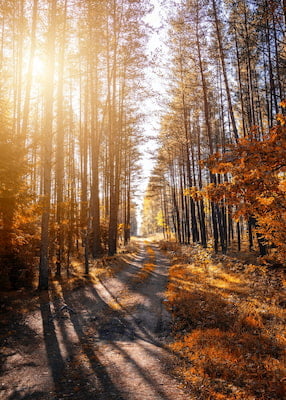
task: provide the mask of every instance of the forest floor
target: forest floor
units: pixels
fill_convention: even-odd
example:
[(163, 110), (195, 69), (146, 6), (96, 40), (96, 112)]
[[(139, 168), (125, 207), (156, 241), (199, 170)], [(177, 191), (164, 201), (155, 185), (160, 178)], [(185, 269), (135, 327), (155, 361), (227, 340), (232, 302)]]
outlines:
[(166, 253), (158, 244), (140, 240), (136, 251), (121, 255), (96, 266), (97, 276), (89, 283), (75, 279), (72, 284), (54, 280), (49, 293), (31, 295), (24, 291), (1, 293), (0, 314), (1, 319), (0, 336), (0, 400), (58, 400), (63, 399), (86, 400), (92, 399), (105, 400), (286, 400), (286, 339), (285, 334), (286, 284), (285, 271), (266, 269), (248, 258), (240, 259), (228, 256), (214, 254), (197, 246), (166, 246)]
[(286, 400), (286, 271), (282, 268), (270, 268), (263, 264), (254, 252), (230, 253), (229, 255), (215, 254), (210, 249), (204, 249), (199, 246), (174, 246), (173, 253), (172, 266), (169, 271), (169, 280), (167, 293), (168, 305), (173, 317), (173, 340), (169, 348), (184, 357), (185, 363), (179, 365), (177, 372), (194, 397), (201, 400)]
[(169, 266), (168, 258), (153, 244), (148, 245), (142, 240), (136, 253), (121, 256), (119, 261), (114, 260), (107, 276), (100, 278), (98, 282), (81, 285), (72, 289), (58, 281), (53, 281), (53, 288), (47, 293), (25, 299), (24, 293), (19, 292), (18, 297), (11, 302), (11, 294), (2, 297), (1, 335), (0, 399), (11, 400), (36, 399), (40, 400), (65, 399), (90, 400), (189, 400), (193, 398), (183, 390), (183, 386), (173, 376), (174, 365), (180, 362), (169, 348), (171, 325), (171, 316), (164, 305)]

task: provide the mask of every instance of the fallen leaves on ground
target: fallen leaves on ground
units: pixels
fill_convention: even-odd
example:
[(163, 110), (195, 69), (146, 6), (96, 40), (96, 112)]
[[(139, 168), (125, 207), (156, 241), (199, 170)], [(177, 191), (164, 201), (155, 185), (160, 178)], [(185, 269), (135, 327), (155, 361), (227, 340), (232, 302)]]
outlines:
[(170, 345), (173, 351), (181, 355), (184, 360), (183, 366), (178, 366), (177, 373), (187, 384), (198, 399), (227, 400), (285, 400), (286, 387), (285, 342), (285, 309), (282, 299), (285, 294), (285, 276), (283, 271), (269, 271), (263, 266), (243, 263), (236, 259), (223, 255), (215, 255), (199, 246), (183, 246), (173, 251), (173, 265), (170, 270), (169, 281), (167, 292), (168, 306), (173, 316), (173, 328), (174, 342)]

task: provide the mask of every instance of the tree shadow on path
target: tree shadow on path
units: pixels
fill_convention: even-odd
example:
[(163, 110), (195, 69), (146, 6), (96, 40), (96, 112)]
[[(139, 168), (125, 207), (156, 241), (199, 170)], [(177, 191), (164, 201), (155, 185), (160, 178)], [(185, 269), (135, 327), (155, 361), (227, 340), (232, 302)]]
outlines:
[(63, 384), (64, 379), (65, 375), (65, 364), (61, 354), (60, 348), (56, 332), (53, 316), (51, 309), (51, 300), (48, 291), (40, 294), (40, 308), (42, 320), (44, 341), (45, 345), (48, 365), (51, 372), (55, 388), (55, 392), (63, 395), (67, 392), (66, 388)]
[[(96, 337), (93, 335), (89, 335), (84, 329), (86, 324), (81, 313), (82, 312), (70, 312), (70, 321), (75, 332), (82, 352), (87, 359), (89, 364), (89, 374), (92, 384), (96, 386), (96, 393), (93, 393), (93, 398), (105, 400), (124, 400), (126, 399), (117, 387), (113, 383), (105, 366), (100, 361), (97, 354), (98, 351), (97, 346)], [(102, 301), (95, 291), (95, 303), (98, 308), (108, 309), (108, 305)], [(76, 304), (73, 304), (73, 300), (62, 286), (64, 300), (73, 308), (76, 308)], [(81, 399), (80, 396), (75, 398)], [(83, 397), (86, 399), (89, 397)]]

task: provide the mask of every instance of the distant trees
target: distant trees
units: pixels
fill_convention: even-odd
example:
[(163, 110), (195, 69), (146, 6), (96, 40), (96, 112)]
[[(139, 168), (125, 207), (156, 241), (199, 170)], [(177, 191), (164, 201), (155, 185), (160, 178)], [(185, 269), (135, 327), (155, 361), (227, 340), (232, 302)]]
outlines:
[(170, 239), (170, 231), (169, 229), (170, 223), (164, 219), (169, 214), (166, 209), (163, 215), (162, 209), (168, 206), (169, 202), (165, 199), (166, 193), (165, 187), (163, 185), (161, 177), (160, 169), (153, 169), (152, 179), (150, 179), (145, 195), (143, 204), (142, 213), (142, 219), (141, 234), (145, 236), (156, 233), (162, 233), (166, 239)]
[[(161, 182), (160, 193), (164, 192), (165, 205), (161, 208), (163, 217), (180, 243), (200, 242), (204, 246), (211, 241), (215, 250), (225, 252), (235, 244), (240, 251), (242, 244), (242, 236), (247, 234), (249, 247), (253, 249), (255, 237), (261, 254), (265, 254), (267, 243), (277, 246), (276, 234), (262, 218), (265, 208), (261, 202), (252, 203), (253, 213), (238, 213), (243, 205), (229, 201), (231, 195), (244, 204), (250, 200), (240, 195), (243, 185), (242, 181), (252, 175), (254, 190), (261, 175), (259, 169), (266, 171), (271, 168), (271, 160), (261, 154), (267, 146), (280, 155), (286, 156), (284, 145), (274, 139), (281, 130), (270, 130), (277, 124), (276, 115), (283, 112), (281, 102), (285, 97), (285, 11), (281, 2), (267, 2), (263, 0), (255, 3), (242, 0), (235, 3), (218, 0), (211, 0), (206, 3), (199, 0), (182, 1), (176, 8), (176, 13), (172, 10), (170, 21), (169, 45), (172, 58), (172, 68), (170, 72), (170, 99), (168, 108), (162, 118), (160, 138), (161, 144), (158, 162)], [(282, 169), (278, 175), (272, 175), (274, 187), (268, 193), (282, 190), (281, 181), (283, 173)], [(228, 187), (228, 195), (214, 196), (209, 193), (219, 193), (221, 189)], [(280, 199), (275, 205), (284, 216), (284, 206)], [(263, 196), (261, 187), (256, 187), (254, 196)], [(230, 165), (226, 162), (232, 154), (237, 162)], [(263, 163), (255, 166), (251, 161), (251, 152), (256, 163)], [(159, 196), (158, 189), (154, 188), (152, 196)], [(234, 180), (240, 183), (240, 189), (233, 184)], [(212, 160), (210, 164), (203, 164), (204, 160)], [(205, 198), (205, 186), (210, 188)], [(206, 165), (212, 165), (211, 169), (205, 169)], [(256, 152), (262, 157), (258, 161)]]

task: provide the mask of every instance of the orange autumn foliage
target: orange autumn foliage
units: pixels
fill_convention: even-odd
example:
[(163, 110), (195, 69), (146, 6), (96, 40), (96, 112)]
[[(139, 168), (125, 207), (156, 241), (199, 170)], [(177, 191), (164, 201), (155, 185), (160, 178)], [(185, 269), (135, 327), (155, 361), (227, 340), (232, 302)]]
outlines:
[(286, 134), (285, 116), (281, 114), (279, 118), (280, 124), (271, 129), (267, 137), (262, 140), (256, 138), (251, 135), (241, 139), (237, 145), (233, 145), (224, 153), (218, 153), (210, 157), (205, 163), (214, 174), (228, 174), (230, 177), (229, 181), (218, 185), (212, 184), (205, 187), (203, 191), (204, 196), (214, 201), (218, 202), (223, 199), (230, 205), (235, 206), (235, 218), (242, 216), (246, 218), (253, 216), (257, 222), (257, 232), (261, 234), (266, 244), (271, 248), (271, 258), (277, 262), (284, 263), (286, 252)]
[(187, 246), (180, 245), (172, 259), (173, 266), (169, 269), (168, 286), (166, 296), (168, 300), (166, 304), (172, 315), (172, 328), (174, 339), (170, 344), (172, 351), (181, 356), (181, 361), (174, 371), (189, 389), (196, 399), (227, 400), (275, 400), (285, 400), (285, 345), (286, 341), (285, 330), (285, 313), (283, 294), (286, 285), (284, 273), (266, 269), (261, 265), (256, 265), (228, 256), (214, 253), (209, 249), (203, 249), (199, 245)]

